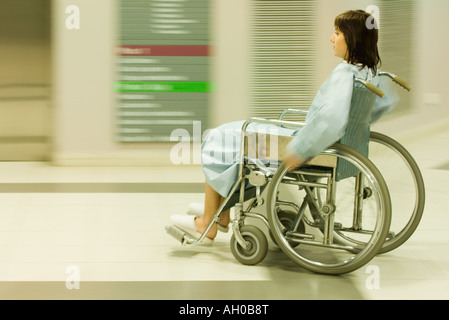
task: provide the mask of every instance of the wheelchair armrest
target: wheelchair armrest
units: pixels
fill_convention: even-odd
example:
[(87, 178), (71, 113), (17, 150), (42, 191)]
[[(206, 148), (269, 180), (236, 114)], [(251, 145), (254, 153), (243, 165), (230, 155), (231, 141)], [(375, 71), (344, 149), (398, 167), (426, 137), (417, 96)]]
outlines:
[(281, 120), (288, 114), (294, 114), (307, 115), (308, 113), (308, 111), (307, 110), (293, 109), (287, 109), (280, 115), (279, 120)]
[[(241, 139), (240, 152), (239, 171), (238, 176), (241, 177), (243, 176), (243, 166), (245, 155), (247, 155), (252, 151), (248, 149), (248, 145), (245, 141), (247, 140), (244, 138), (250, 135), (255, 135), (258, 140), (258, 133), (256, 132), (250, 133), (247, 129), (250, 123), (262, 123), (271, 124), (279, 126), (302, 127), (306, 124), (302, 122), (296, 122), (281, 120), (277, 120), (261, 118), (253, 117), (244, 122), (241, 129)], [(279, 148), (277, 148), (279, 144), (277, 142), (276, 146), (277, 150), (273, 152), (269, 151), (268, 152), (270, 155), (274, 156), (274, 160), (283, 159), (283, 154), (279, 155)], [(257, 158), (259, 149), (260, 148), (256, 147), (255, 154)], [(283, 144), (290, 142), (288, 141), (283, 141)], [(280, 150), (284, 151), (285, 147)], [(265, 156), (267, 153), (265, 149)], [(272, 149), (270, 146), (267, 147)]]
[[(244, 155), (256, 158), (260, 158), (266, 160), (277, 161), (284, 158), (286, 151), (286, 146), (294, 138), (290, 136), (276, 135), (268, 133), (262, 133), (247, 131), (247, 128), (250, 123), (265, 123), (280, 126), (301, 127), (305, 126), (306, 123), (281, 120), (276, 120), (260, 118), (249, 118), (242, 126), (241, 163), (243, 163), (243, 157)], [(253, 143), (245, 143), (246, 139)]]
[(303, 122), (298, 122), (282, 120), (267, 119), (263, 118), (253, 117), (249, 119), (245, 121), (245, 122), (242, 126), (242, 133), (245, 133), (249, 124), (252, 123), (262, 123), (271, 124), (279, 126), (303, 127), (306, 124)]

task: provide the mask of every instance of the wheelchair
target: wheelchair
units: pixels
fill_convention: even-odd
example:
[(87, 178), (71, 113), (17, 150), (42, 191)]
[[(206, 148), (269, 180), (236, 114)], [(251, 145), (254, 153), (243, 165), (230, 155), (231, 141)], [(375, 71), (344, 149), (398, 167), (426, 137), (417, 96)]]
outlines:
[[(340, 141), (297, 169), (289, 171), (279, 159), (283, 158), (286, 146), (293, 137), (287, 136), (270, 137), (247, 131), (248, 125), (253, 122), (274, 124), (291, 128), (299, 128), (306, 125), (302, 122), (283, 120), (287, 114), (305, 114), (304, 110), (288, 109), (276, 120), (257, 118), (248, 119), (242, 127), (238, 178), (227, 197), (221, 204), (208, 227), (197, 240), (175, 226), (168, 226), (166, 231), (186, 245), (195, 245), (201, 242), (214, 224), (220, 221), (220, 213), (234, 206), (234, 214), (231, 224), (233, 232), (230, 243), (231, 252), (238, 261), (247, 265), (256, 265), (264, 259), (268, 251), (268, 241), (264, 232), (258, 227), (245, 223), (246, 218), (260, 219), (267, 228), (274, 243), (296, 264), (309, 271), (325, 274), (342, 274), (354, 271), (365, 265), (378, 254), (390, 251), (404, 243), (415, 230), (422, 215), (424, 204), (424, 185), (418, 167), (409, 153), (393, 139), (369, 130), (372, 109), (376, 95), (383, 96), (383, 92), (368, 82), (355, 78), (355, 82), (350, 113), (365, 121), (349, 122), (345, 134)], [(398, 229), (390, 230), (392, 218), (392, 203), (388, 186), (381, 172), (368, 157), (372, 145), (382, 145), (399, 153), (414, 179), (416, 204), (410, 218)], [(380, 75), (388, 76), (409, 91), (411, 87), (396, 75), (384, 72)], [(253, 209), (266, 205), (266, 214), (256, 213)], [(260, 153), (259, 143), (264, 145), (265, 151)], [(256, 149), (250, 150), (254, 144)]]

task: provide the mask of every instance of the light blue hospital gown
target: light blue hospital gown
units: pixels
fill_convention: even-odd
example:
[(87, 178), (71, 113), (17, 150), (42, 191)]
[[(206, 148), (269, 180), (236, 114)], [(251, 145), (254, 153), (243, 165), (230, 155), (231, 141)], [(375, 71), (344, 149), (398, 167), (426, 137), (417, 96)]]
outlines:
[[(367, 80), (381, 89), (385, 94), (384, 98), (377, 97), (372, 111), (372, 122), (376, 121), (395, 106), (399, 100), (394, 87), (390, 79), (384, 76), (373, 75), (367, 68), (360, 70), (359, 66), (353, 65), (344, 61), (337, 66), (320, 88), (309, 109), (306, 119), (306, 125), (299, 130), (278, 127), (271, 124), (251, 123), (246, 130), (264, 133), (275, 133), (279, 135), (295, 136), (286, 149), (305, 159), (309, 159), (315, 156), (339, 140), (344, 135), (349, 113), (355, 77)], [(208, 184), (222, 196), (226, 197), (238, 178), (238, 166), (240, 150), (241, 129), (244, 121), (236, 121), (221, 125), (208, 133), (202, 145), (202, 168)]]

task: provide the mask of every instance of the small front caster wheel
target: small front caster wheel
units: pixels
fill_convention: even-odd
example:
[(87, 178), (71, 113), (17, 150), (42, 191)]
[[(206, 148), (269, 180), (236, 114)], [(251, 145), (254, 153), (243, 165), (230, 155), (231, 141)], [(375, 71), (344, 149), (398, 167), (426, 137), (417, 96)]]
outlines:
[(243, 264), (248, 265), (255, 265), (262, 261), (265, 257), (267, 253), (268, 249), (268, 242), (266, 237), (264, 233), (256, 227), (247, 225), (240, 228), (240, 232), (243, 238), (247, 243), (247, 247), (246, 249), (241, 246), (236, 239), (234, 235), (231, 238), (230, 244), (231, 246), (231, 251), (236, 259)]

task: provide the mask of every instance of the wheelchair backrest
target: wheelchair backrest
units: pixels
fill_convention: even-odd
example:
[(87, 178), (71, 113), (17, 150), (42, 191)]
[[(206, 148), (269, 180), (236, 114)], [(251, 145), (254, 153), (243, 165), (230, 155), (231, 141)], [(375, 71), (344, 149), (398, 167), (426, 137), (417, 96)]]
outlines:
[[(348, 121), (344, 135), (339, 142), (356, 150), (368, 158), (369, 147), (370, 131), (371, 116), (376, 97), (374, 93), (364, 87), (354, 85)], [(337, 181), (357, 175), (359, 173), (358, 169), (351, 164), (344, 160), (339, 159), (337, 165), (337, 174), (336, 179)]]

